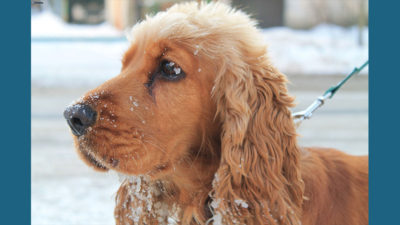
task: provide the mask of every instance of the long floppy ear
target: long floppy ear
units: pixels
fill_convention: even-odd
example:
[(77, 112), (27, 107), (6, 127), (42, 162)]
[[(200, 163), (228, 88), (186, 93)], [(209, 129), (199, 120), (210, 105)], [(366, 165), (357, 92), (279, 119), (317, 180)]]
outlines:
[(269, 225), (284, 224), (296, 225), (300, 223), (303, 188), (299, 167), (299, 149), (296, 142), (296, 132), (289, 108), (292, 106), (293, 98), (287, 93), (285, 76), (270, 65), (266, 55), (266, 48), (259, 49), (254, 46), (246, 46), (229, 55), (229, 65), (222, 65), (221, 70), (215, 81), (215, 87), (213, 93), (217, 106), (217, 113), (222, 123), (221, 148), (221, 157), (220, 166), (215, 176), (213, 194), (214, 201), (211, 205), (214, 209), (214, 223), (218, 225), (218, 220), (225, 224), (271, 224)]

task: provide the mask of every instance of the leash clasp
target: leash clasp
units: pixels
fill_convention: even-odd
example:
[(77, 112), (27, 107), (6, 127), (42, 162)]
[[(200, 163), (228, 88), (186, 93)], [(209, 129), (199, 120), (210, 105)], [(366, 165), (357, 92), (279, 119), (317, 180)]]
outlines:
[(359, 73), (362, 69), (368, 65), (368, 61), (366, 61), (360, 68), (356, 68), (348, 75), (341, 81), (336, 85), (331, 87), (321, 96), (316, 99), (309, 107), (302, 111), (291, 114), (296, 125), (299, 126), (302, 121), (306, 119), (310, 119), (314, 112), (324, 104), (326, 99), (334, 97), (333, 96), (339, 88), (349, 79), (354, 75)]
[(309, 107), (302, 111), (297, 112), (292, 114), (295, 124), (299, 124), (301, 122), (306, 119), (310, 119), (312, 116), (314, 111), (315, 111), (319, 108), (324, 104), (326, 99), (330, 98), (332, 96), (332, 92), (328, 92), (323, 95), (317, 98)]

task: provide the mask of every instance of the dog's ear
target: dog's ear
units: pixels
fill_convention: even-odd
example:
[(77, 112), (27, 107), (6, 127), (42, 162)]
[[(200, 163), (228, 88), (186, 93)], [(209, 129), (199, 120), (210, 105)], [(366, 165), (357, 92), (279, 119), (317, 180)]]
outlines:
[(222, 124), (221, 145), (221, 161), (213, 183), (213, 194), (214, 220), (222, 220), (222, 224), (300, 224), (300, 218), (303, 193), (303, 187), (299, 167), (299, 151), (296, 141), (296, 132), (289, 108), (292, 106), (293, 98), (287, 93), (285, 76), (272, 67), (265, 55), (266, 49), (254, 48), (249, 47), (244, 50), (237, 49), (235, 53), (229, 55), (228, 63), (221, 63), (221, 69), (216, 78), (213, 93), (217, 106), (217, 115)]

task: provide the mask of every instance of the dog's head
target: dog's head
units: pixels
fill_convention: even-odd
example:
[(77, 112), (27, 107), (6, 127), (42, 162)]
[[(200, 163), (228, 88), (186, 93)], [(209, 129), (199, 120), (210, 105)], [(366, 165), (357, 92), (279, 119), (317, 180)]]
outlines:
[(171, 169), (173, 165), (184, 159), (191, 150), (197, 150), (203, 141), (204, 134), (216, 134), (217, 129), (213, 125), (216, 104), (212, 102), (211, 93), (215, 76), (219, 66), (217, 60), (222, 60), (208, 55), (207, 49), (212, 49), (209, 42), (223, 42), (222, 37), (214, 37), (212, 41), (207, 39), (210, 34), (206, 24), (193, 24), (188, 13), (184, 13), (176, 6), (167, 13), (161, 13), (154, 17), (146, 20), (133, 28), (131, 46), (123, 56), (121, 73), (102, 85), (86, 94), (75, 104), (67, 108), (64, 114), (75, 137), (76, 146), (86, 162), (98, 169), (102, 170), (113, 169), (126, 174), (146, 174)]
[[(131, 46), (124, 56), (120, 74), (88, 93), (75, 104), (67, 108), (64, 114), (74, 135), (77, 149), (85, 162), (99, 170), (115, 170), (121, 173), (134, 175), (145, 174), (154, 178), (173, 173), (176, 166), (202, 151), (209, 152), (210, 162), (214, 163), (216, 175), (213, 193), (214, 198), (221, 200), (215, 208), (216, 212), (230, 208), (229, 215), (242, 215), (244, 223), (250, 215), (256, 214), (255, 221), (272, 221), (278, 219), (296, 224), (297, 216), (302, 196), (302, 186), (298, 169), (298, 153), (295, 139), (296, 135), (289, 109), (293, 99), (287, 94), (285, 77), (269, 64), (262, 36), (255, 26), (255, 22), (245, 14), (221, 4), (210, 4), (199, 7), (194, 3), (185, 3), (171, 8), (139, 23), (132, 29)], [(245, 201), (248, 207), (233, 207), (237, 199)], [(268, 207), (276, 208), (275, 217), (268, 211)], [(224, 218), (230, 223), (234, 219)]]

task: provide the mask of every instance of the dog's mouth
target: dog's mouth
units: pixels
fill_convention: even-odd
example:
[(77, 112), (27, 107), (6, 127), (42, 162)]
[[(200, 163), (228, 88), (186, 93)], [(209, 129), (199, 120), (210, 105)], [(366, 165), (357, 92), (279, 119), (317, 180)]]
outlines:
[(87, 162), (93, 166), (97, 169), (101, 171), (108, 171), (108, 168), (103, 164), (92, 156), (92, 155), (81, 150), (80, 151), (86, 160), (86, 162)]

